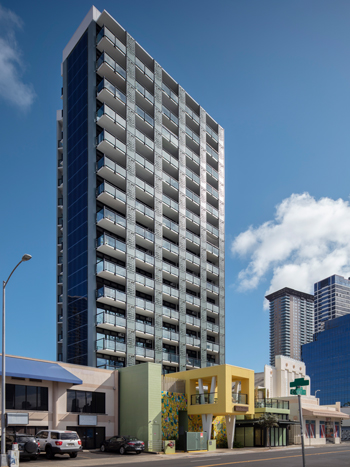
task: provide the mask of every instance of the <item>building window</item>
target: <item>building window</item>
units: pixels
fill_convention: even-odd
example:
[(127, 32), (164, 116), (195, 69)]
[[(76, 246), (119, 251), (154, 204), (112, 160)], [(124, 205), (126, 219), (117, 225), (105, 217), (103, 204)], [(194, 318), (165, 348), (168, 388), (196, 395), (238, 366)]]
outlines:
[(315, 438), (315, 421), (306, 420), (306, 432), (307, 438)]
[(81, 391), (67, 390), (67, 412), (84, 413), (105, 414), (105, 393), (93, 392)]
[(46, 387), (29, 386), (21, 385), (10, 384), (6, 384), (6, 409), (11, 410), (29, 410), (48, 411), (48, 388)]

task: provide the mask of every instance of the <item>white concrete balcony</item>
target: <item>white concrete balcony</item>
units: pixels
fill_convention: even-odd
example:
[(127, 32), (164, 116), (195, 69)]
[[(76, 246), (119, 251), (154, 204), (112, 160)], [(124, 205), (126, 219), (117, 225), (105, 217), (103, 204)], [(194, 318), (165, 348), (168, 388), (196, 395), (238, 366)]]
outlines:
[(186, 335), (186, 346), (199, 347), (200, 347), (200, 339), (198, 339), (198, 338)]
[(171, 352), (163, 352), (163, 361), (165, 361), (168, 363), (178, 364), (179, 362), (179, 355), (176, 354)]
[(179, 290), (173, 287), (169, 286), (165, 284), (164, 283), (162, 287), (163, 295), (167, 295), (174, 298), (179, 298)]
[(104, 129), (96, 138), (96, 145), (97, 149), (114, 160), (125, 160), (126, 147), (123, 141), (120, 140)]
[(96, 70), (99, 76), (107, 78), (112, 84), (114, 84), (120, 88), (125, 88), (126, 70), (114, 60), (107, 53), (103, 52), (97, 61), (96, 66)]
[(115, 186), (106, 181), (101, 183), (97, 189), (97, 199), (105, 204), (110, 205), (110, 207), (124, 211), (125, 209), (126, 193), (121, 190)]
[(120, 283), (125, 283), (126, 273), (126, 269), (119, 265), (109, 261), (105, 259), (101, 260), (98, 260), (96, 266), (96, 275), (103, 278), (108, 280), (112, 280), (116, 277), (121, 280), (117, 281)]
[(211, 312), (211, 313), (218, 314), (219, 312), (219, 307), (217, 305), (213, 304), (212, 304), (208, 302), (206, 305), (207, 310)]
[(146, 324), (146, 322), (142, 323), (140, 322), (136, 322), (135, 325), (136, 332), (139, 333), (146, 334), (154, 336), (155, 332), (154, 326), (150, 325), (151, 324)]
[(150, 312), (154, 312), (154, 308), (155, 306), (153, 302), (136, 297), (135, 302), (137, 307), (143, 310), (149, 311)]
[(201, 361), (198, 359), (191, 357), (187, 357), (186, 360), (186, 365), (187, 367), (196, 368), (200, 368), (201, 366)]
[(124, 167), (113, 161), (109, 157), (104, 156), (96, 163), (97, 174), (108, 181), (112, 183), (120, 183), (125, 186), (126, 171)]
[(124, 355), (126, 351), (126, 344), (121, 342), (119, 342), (112, 340), (101, 338), (96, 341), (96, 351), (102, 351), (107, 354), (110, 355)]
[(149, 290), (154, 290), (154, 279), (152, 279), (148, 277), (141, 274), (136, 273), (135, 278), (136, 284), (138, 284), (142, 286), (143, 287), (137, 287), (137, 289), (142, 291), (143, 289), (147, 289), (143, 291), (146, 293), (151, 291)]
[(118, 235), (125, 236), (126, 218), (114, 211), (106, 207), (105, 207), (96, 213), (96, 221), (97, 225), (101, 227)]
[(190, 283), (199, 287), (200, 287), (201, 280), (200, 277), (198, 277), (194, 275), (187, 272), (186, 273), (186, 281)]
[(207, 350), (217, 353), (219, 352), (219, 345), (211, 342), (207, 342), (207, 346), (206, 344)]
[(125, 259), (126, 246), (125, 242), (120, 241), (107, 233), (103, 233), (96, 241), (97, 251), (101, 252), (112, 257), (123, 260)]
[(219, 326), (213, 323), (209, 322), (207, 322), (206, 325), (207, 331), (215, 333), (218, 333), (219, 331)]
[(104, 77), (97, 87), (97, 97), (99, 101), (107, 104), (114, 109), (117, 110), (120, 115), (125, 115), (126, 109), (125, 111), (126, 98), (125, 94)]
[(136, 353), (136, 357), (142, 357), (147, 360), (152, 359), (153, 361), (154, 357), (154, 351), (155, 350), (142, 347), (136, 346), (135, 353)]
[(120, 116), (120, 115), (104, 103), (96, 112), (96, 121), (98, 125), (106, 130), (114, 136), (121, 141), (125, 141), (125, 136), (126, 122), (124, 118)]
[(103, 303), (116, 307), (120, 307), (125, 308), (126, 297), (126, 293), (108, 286), (104, 286), (97, 290), (97, 299), (96, 297), (97, 302)]
[(186, 324), (188, 324), (195, 327), (200, 327), (201, 323), (200, 319), (196, 317), (190, 315), (186, 315)]
[(163, 309), (162, 314), (163, 316), (169, 319), (178, 321), (179, 319), (179, 313), (178, 311), (168, 307), (163, 306), (162, 311)]
[(110, 330), (114, 331), (123, 330), (124, 332), (126, 325), (126, 319), (123, 317), (119, 316), (115, 313), (106, 310), (102, 312), (101, 312), (96, 315), (96, 325), (101, 328)]
[(175, 331), (164, 329), (163, 330), (163, 340), (173, 341), (178, 342), (179, 340), (179, 333)]
[(164, 274), (164, 272), (173, 276), (178, 277), (179, 275), (179, 270), (177, 267), (163, 261), (162, 268)]

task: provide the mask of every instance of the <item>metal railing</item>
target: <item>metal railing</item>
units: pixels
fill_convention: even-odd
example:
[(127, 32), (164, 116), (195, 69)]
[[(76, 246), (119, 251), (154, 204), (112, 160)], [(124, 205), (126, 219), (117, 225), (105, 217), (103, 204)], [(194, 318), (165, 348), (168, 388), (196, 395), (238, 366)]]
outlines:
[(191, 405), (192, 405), (213, 404), (218, 402), (218, 398), (217, 392), (212, 393), (198, 394), (191, 395)]
[(247, 396), (246, 394), (236, 393), (232, 393), (232, 403), (247, 404)]
[(255, 408), (272, 408), (285, 409), (289, 409), (289, 401), (279, 400), (280, 399), (265, 398), (255, 399)]

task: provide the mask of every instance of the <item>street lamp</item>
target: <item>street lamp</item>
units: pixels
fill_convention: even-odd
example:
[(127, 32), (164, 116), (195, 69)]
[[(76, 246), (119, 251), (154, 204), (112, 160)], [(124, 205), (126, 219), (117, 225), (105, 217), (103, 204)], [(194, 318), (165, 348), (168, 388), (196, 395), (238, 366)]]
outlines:
[(2, 382), (1, 405), (2, 409), (1, 418), (1, 467), (7, 466), (6, 447), (6, 439), (5, 416), (5, 402), (6, 398), (5, 391), (5, 381), (6, 377), (5, 366), (5, 290), (6, 286), (10, 279), (12, 275), (17, 268), (22, 262), (28, 261), (33, 257), (26, 253), (15, 267), (10, 274), (7, 280), (3, 282), (3, 291), (2, 314)]
[(317, 394), (317, 392), (321, 392), (322, 391), (318, 389), (318, 390), (315, 391), (315, 398)]

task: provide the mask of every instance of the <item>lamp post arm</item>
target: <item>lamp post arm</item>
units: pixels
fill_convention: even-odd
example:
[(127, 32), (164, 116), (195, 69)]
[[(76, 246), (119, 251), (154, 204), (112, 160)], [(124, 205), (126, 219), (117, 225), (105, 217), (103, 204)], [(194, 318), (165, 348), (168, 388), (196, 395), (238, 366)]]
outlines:
[(3, 286), (4, 290), (11, 277), (14, 272), (17, 268), (23, 261), (23, 258), (14, 268), (10, 274), (7, 280), (6, 279), (6, 283), (4, 280)]

